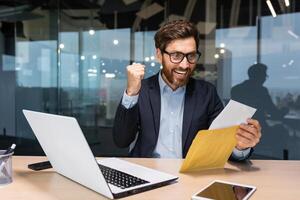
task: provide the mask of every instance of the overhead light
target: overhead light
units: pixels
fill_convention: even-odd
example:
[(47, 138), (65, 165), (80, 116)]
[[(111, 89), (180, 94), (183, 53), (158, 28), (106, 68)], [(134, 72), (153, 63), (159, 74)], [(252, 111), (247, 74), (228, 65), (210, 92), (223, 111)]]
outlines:
[(290, 3), (289, 0), (285, 0), (285, 3), (286, 7), (289, 7)]
[(96, 74), (97, 73), (97, 69), (88, 69), (88, 72), (91, 73), (95, 73)]
[(80, 58), (81, 60), (85, 60), (85, 56), (82, 55)]
[(94, 60), (98, 58), (96, 57), (98, 56), (94, 55), (92, 57)]
[(102, 73), (106, 73), (106, 70), (104, 69), (103, 68)]
[(59, 43), (59, 48), (62, 49), (65, 47), (63, 43), (61, 43), (60, 45)]
[(283, 64), (282, 67), (285, 68), (288, 66), (285, 64)]
[(155, 65), (154, 61), (153, 63), (152, 61), (151, 66), (154, 67)]
[(220, 49), (220, 53), (223, 54), (225, 53), (225, 49)]
[(105, 63), (103, 61), (102, 66), (105, 66)]
[(161, 64), (160, 69), (163, 69), (163, 66)]
[(220, 47), (223, 48), (225, 48), (225, 43), (220, 43)]
[(116, 75), (113, 73), (106, 73), (105, 76), (107, 78), (115, 78)]
[(150, 59), (149, 57), (145, 57), (145, 61), (147, 62), (151, 60)]
[(288, 33), (293, 37), (296, 39), (298, 39), (300, 37), (291, 30), (288, 30)]
[(214, 56), (217, 60), (219, 58), (219, 54), (215, 54)]
[(119, 41), (116, 39), (114, 39), (113, 42), (114, 45), (118, 45)]
[(90, 35), (94, 35), (95, 34), (95, 30), (94, 29), (90, 29), (89, 32)]
[(277, 15), (270, 0), (267, 0), (266, 2), (273, 17), (276, 17)]
[(293, 58), (292, 60), (288, 61), (290, 62), (287, 64), (291, 66), (294, 62)]
[(97, 74), (92, 73), (88, 73), (88, 77), (97, 77)]
[(156, 58), (153, 56), (151, 56), (150, 59), (153, 60)]

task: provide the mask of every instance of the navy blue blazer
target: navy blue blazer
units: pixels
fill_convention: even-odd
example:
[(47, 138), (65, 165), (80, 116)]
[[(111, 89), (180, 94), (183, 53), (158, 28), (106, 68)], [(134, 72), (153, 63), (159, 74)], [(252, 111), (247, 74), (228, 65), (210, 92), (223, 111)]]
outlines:
[[(158, 74), (143, 80), (137, 104), (128, 110), (120, 103), (117, 109), (113, 129), (113, 138), (116, 145), (122, 148), (128, 147), (134, 140), (138, 134), (136, 143), (130, 154), (134, 157), (153, 157), (153, 154), (158, 138), (160, 123), (160, 108), (161, 104), (160, 89), (158, 79)], [(208, 129), (211, 123), (222, 110), (223, 108), (223, 104), (217, 94), (215, 87), (211, 84), (207, 82), (190, 78), (187, 84), (185, 97), (183, 118), (182, 139), (182, 155), (185, 157), (194, 138), (199, 130)]]

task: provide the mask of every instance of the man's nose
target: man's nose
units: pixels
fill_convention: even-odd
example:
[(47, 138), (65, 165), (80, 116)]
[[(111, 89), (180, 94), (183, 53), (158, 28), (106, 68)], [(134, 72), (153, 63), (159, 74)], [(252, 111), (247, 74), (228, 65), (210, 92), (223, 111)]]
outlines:
[(180, 65), (180, 67), (184, 68), (184, 69), (189, 67), (190, 65), (190, 63), (188, 61), (186, 55), (181, 62)]

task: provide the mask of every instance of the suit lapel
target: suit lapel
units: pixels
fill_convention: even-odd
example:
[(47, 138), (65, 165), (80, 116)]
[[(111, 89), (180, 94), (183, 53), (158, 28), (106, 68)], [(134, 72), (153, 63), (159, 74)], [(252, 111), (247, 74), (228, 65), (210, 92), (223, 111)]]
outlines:
[(152, 111), (154, 124), (155, 126), (155, 132), (158, 137), (160, 122), (160, 112), (161, 106), (160, 89), (158, 79), (158, 73), (156, 76), (155, 75), (151, 81), (150, 80), (149, 91), (150, 103)]
[(182, 149), (184, 149), (185, 144), (188, 134), (189, 128), (191, 124), (192, 119), (196, 101), (194, 89), (194, 80), (192, 79), (190, 79), (187, 85), (185, 97), (184, 108), (183, 118), (182, 135)]

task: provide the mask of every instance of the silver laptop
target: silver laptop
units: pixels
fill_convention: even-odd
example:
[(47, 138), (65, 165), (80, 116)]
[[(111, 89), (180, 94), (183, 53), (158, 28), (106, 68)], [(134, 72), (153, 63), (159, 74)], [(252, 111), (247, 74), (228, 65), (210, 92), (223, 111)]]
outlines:
[(96, 160), (82, 132), (80, 127), (75, 118), (25, 110), (22, 110), (25, 116), (44, 151), (55, 171), (60, 174), (97, 192), (111, 199), (124, 197), (133, 194), (148, 190), (176, 182), (178, 177), (162, 172), (148, 168), (116, 158), (107, 158)]

